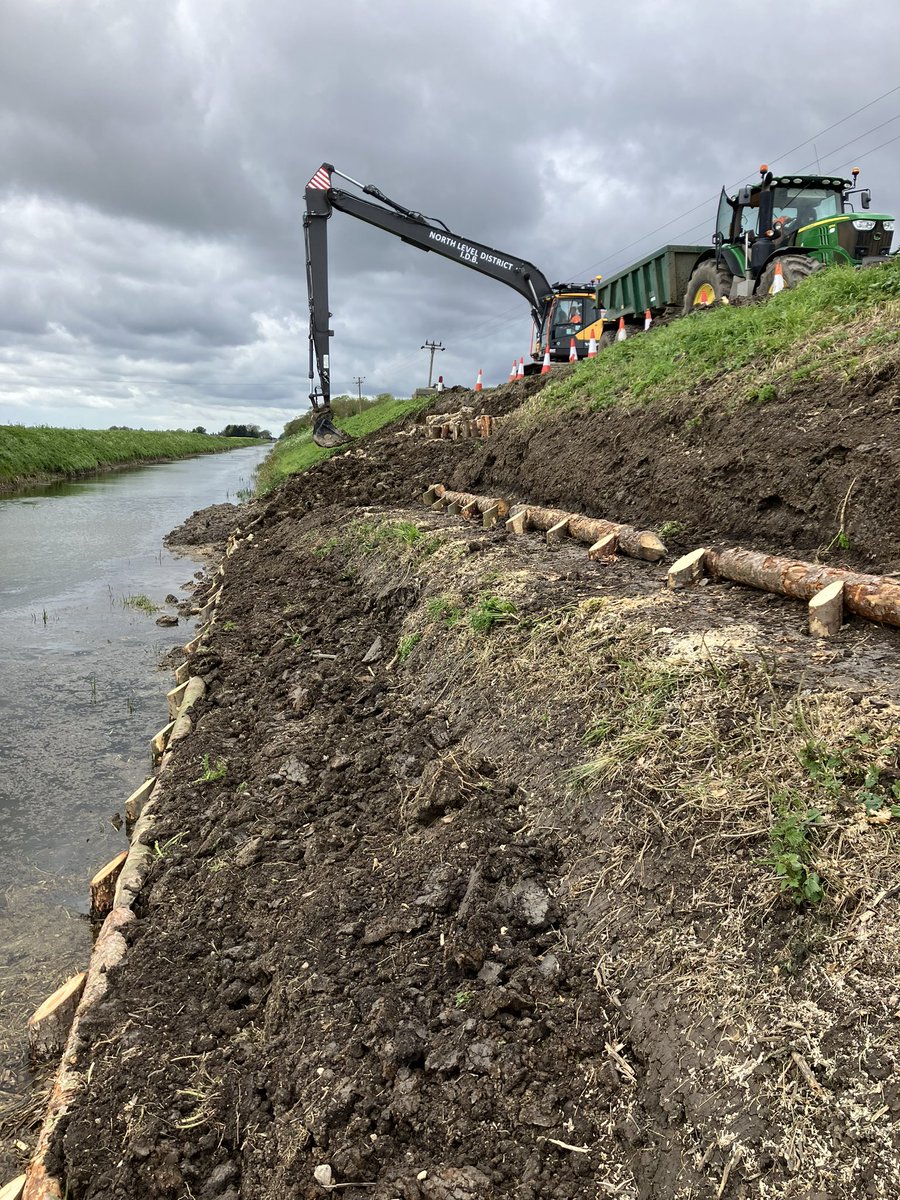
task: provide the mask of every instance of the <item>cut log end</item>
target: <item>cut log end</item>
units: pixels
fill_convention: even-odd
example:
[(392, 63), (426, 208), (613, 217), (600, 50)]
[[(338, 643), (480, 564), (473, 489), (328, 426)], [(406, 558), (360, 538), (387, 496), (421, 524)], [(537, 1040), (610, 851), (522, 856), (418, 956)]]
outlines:
[(91, 917), (96, 920), (102, 920), (112, 910), (116, 884), (129, 852), (125, 850), (119, 854), (98, 871), (90, 881)]
[(500, 507), (494, 507), (489, 509), (483, 513), (483, 528), (487, 530), (493, 528), (499, 521), (501, 517)]
[(843, 599), (844, 583), (839, 579), (821, 589), (809, 602), (808, 608), (809, 616), (809, 633), (815, 637), (832, 637), (840, 631), (843, 621)]
[(589, 559), (596, 561), (615, 557), (618, 539), (616, 533), (610, 533), (601, 538), (589, 547), (588, 554)]
[(517, 536), (522, 536), (526, 532), (528, 524), (527, 515), (526, 511), (517, 512), (506, 521), (505, 526), (508, 533)]
[(29, 1019), (27, 1025), (29, 1046), (33, 1055), (39, 1059), (60, 1054), (65, 1046), (78, 1004), (85, 986), (86, 973), (79, 973), (68, 980), (40, 1005)]
[(0, 1189), (0, 1200), (20, 1200), (23, 1195), (26, 1181), (26, 1174), (21, 1174)]
[(546, 532), (546, 540), (548, 545), (557, 545), (567, 538), (569, 527), (569, 518), (567, 517), (552, 525)]
[(688, 586), (698, 581), (704, 573), (704, 559), (707, 552), (705, 548), (699, 548), (684, 555), (675, 562), (670, 569), (667, 576), (667, 585), (670, 590)]

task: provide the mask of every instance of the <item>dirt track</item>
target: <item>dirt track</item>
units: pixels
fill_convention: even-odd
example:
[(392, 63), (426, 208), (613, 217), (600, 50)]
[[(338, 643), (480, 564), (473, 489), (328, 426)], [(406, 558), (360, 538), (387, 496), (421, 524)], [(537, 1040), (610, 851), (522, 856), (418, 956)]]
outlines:
[[(899, 1193), (896, 958), (895, 825), (858, 799), (867, 787), (885, 811), (899, 775), (897, 633), (851, 622), (832, 645), (809, 641), (800, 606), (717, 584), (677, 595), (664, 591), (665, 564), (587, 563), (583, 550), (477, 531), (409, 504), (434, 479), (556, 503), (580, 495), (603, 516), (678, 519), (690, 533), (736, 532), (735, 509), (701, 503), (676, 470), (662, 498), (659, 469), (638, 470), (670, 434), (647, 423), (616, 447), (601, 439), (605, 417), (568, 429), (573, 474), (558, 477), (548, 433), (525, 443), (512, 427), (483, 447), (386, 434), (313, 470), (243, 516), (253, 534), (229, 561), (215, 627), (191, 666), (211, 684), (196, 734), (180, 745), (165, 780), (160, 852), (108, 1002), (90, 1018), (94, 1047), (90, 1091), (57, 1143), (73, 1200), (121, 1197), (311, 1197), (325, 1194), (312, 1172), (327, 1163), (346, 1197), (473, 1198), (894, 1197)], [(814, 471), (822, 432), (770, 446), (769, 482), (748, 466), (745, 486), (789, 499), (797, 549), (829, 541), (832, 499), (848, 490), (827, 453)], [(771, 862), (771, 830), (786, 801), (824, 814), (808, 835), (827, 894), (819, 906), (797, 906), (781, 895)], [(866, 505), (898, 503), (860, 487), (852, 540), (856, 561), (900, 563), (897, 529), (872, 522)], [(613, 506), (591, 502), (616, 487), (590, 483), (628, 456), (630, 477), (647, 483)], [(853, 436), (878, 423), (886, 461), (895, 461), (897, 409), (876, 399)], [(762, 504), (757, 544), (790, 551), (782, 512)], [(745, 452), (722, 426), (714, 433), (719, 478)], [(217, 528), (201, 513), (179, 539), (206, 541)], [(793, 488), (807, 471), (807, 505), (795, 506)], [(503, 410), (513, 396), (501, 388), (486, 401)]]

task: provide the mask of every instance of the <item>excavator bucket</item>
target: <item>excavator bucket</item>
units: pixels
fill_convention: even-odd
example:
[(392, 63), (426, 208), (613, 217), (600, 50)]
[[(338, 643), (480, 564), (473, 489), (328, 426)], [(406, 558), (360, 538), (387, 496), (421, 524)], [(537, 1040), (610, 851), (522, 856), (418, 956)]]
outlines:
[(352, 440), (351, 436), (342, 431), (333, 423), (329, 411), (318, 413), (314, 420), (312, 437), (315, 444), (320, 447), (328, 449), (335, 448)]

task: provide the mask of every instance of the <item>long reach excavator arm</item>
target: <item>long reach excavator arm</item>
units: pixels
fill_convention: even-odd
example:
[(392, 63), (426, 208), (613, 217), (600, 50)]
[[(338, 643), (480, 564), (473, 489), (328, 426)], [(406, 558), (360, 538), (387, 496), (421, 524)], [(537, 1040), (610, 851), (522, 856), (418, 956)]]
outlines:
[[(432, 251), (507, 285), (524, 297), (529, 304), (537, 327), (541, 326), (555, 290), (535, 265), (454, 233), (442, 222), (406, 208), (390, 199), (372, 185), (364, 185), (336, 170), (332, 164), (323, 163), (305, 189), (306, 212), (303, 219), (310, 317), (309, 354), (310, 401), (313, 409), (313, 439), (318, 445), (330, 448), (350, 439), (332, 423), (331, 412), (329, 337), (334, 336), (329, 324), (327, 241), (327, 220), (335, 209), (376, 226), (425, 252)], [(331, 186), (335, 175), (348, 181), (376, 202)]]

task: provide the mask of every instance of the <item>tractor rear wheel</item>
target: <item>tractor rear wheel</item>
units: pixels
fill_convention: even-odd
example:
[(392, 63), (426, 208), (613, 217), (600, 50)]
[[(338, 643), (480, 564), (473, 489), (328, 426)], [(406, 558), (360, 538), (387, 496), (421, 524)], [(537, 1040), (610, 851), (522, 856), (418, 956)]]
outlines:
[(696, 308), (709, 307), (729, 297), (733, 277), (724, 265), (717, 265), (713, 259), (708, 259), (700, 264), (692, 274), (685, 293), (683, 309), (684, 316), (690, 313)]
[(785, 254), (771, 261), (764, 270), (761, 276), (756, 295), (763, 296), (772, 295), (775, 277), (775, 263), (780, 263), (785, 288), (791, 288), (796, 286), (815, 272), (822, 268), (822, 263), (808, 255), (790, 254)]

